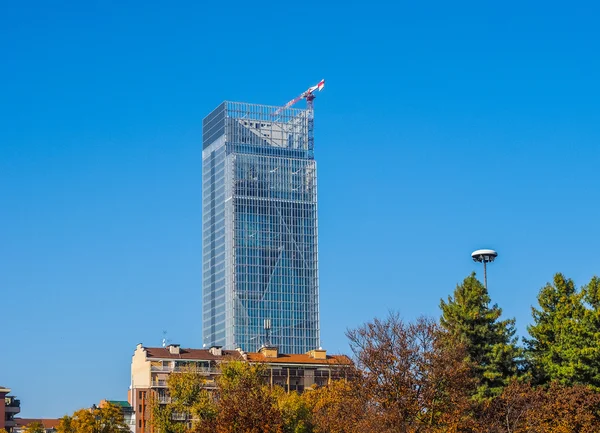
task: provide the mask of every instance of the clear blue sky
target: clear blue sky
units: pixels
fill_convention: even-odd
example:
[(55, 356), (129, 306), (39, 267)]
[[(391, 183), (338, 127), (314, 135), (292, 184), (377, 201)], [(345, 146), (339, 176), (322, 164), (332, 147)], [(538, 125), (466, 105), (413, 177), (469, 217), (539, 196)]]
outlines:
[(131, 359), (136, 343), (159, 346), (165, 329), (172, 340), (186, 347), (201, 345), (201, 119), (224, 99), (281, 105), (324, 77), (328, 83), (316, 101), (316, 155), (318, 159), (322, 346), (331, 352), (348, 352), (344, 331), (393, 309), (409, 320), (421, 314), (438, 316), (438, 303), (472, 270), (482, 271), (469, 258), (475, 248), (495, 248), (500, 258), (489, 269), (490, 294), (509, 317), (516, 317), (521, 336), (525, 331), (538, 290), (560, 270), (581, 286), (599, 271), (600, 205), (600, 72), (598, 10), (594, 3), (530, 2), (280, 2), (202, 2), (110, 1), (37, 2), (22, 0), (0, 5), (0, 302), (3, 321), (0, 351), (0, 384), (11, 387), (22, 402), (23, 417), (57, 417), (105, 398), (126, 399)]

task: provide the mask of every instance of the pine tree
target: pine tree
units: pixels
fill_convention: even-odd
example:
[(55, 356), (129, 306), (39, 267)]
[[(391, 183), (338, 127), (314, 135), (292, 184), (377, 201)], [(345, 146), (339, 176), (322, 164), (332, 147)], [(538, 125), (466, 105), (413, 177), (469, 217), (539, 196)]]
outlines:
[(587, 304), (583, 322), (585, 331), (584, 341), (587, 343), (581, 352), (581, 359), (580, 363), (583, 369), (583, 383), (590, 385), (597, 391), (600, 391), (600, 278), (594, 276), (588, 285), (584, 286), (582, 290), (584, 302)]
[(464, 343), (466, 347), (468, 359), (472, 364), (479, 383), (475, 397), (477, 399), (486, 399), (500, 394), (511, 378), (518, 374), (521, 355), (521, 350), (516, 346), (517, 340), (515, 336), (515, 319), (500, 320), (502, 310), (495, 304), (490, 307), (490, 298), (486, 289), (473, 273), (455, 288), (453, 296), (449, 296), (447, 302), (441, 299), (440, 306), (442, 313), (440, 321), (441, 326), (460, 341)]
[(598, 344), (600, 337), (600, 281), (596, 276), (578, 292), (573, 281), (559, 273), (554, 276), (553, 283), (549, 283), (541, 289), (538, 297), (539, 309), (532, 306), (533, 324), (528, 327), (530, 338), (524, 339), (527, 350), (526, 354), (531, 367), (535, 383), (540, 384), (556, 381), (566, 385), (583, 384), (600, 389), (600, 348)]

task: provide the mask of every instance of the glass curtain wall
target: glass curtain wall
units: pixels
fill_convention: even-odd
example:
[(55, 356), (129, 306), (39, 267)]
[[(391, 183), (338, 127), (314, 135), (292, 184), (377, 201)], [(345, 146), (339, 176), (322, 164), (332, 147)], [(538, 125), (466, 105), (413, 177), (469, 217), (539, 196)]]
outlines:
[[(312, 148), (312, 124), (308, 110), (290, 109), (251, 104), (224, 102), (203, 120), (203, 329), (204, 344), (224, 346), (229, 349), (240, 347), (246, 351), (255, 351), (265, 344), (277, 345), (282, 353), (304, 353), (319, 346), (318, 273), (316, 165)], [(270, 320), (271, 328), (268, 335), (263, 326), (266, 319)]]

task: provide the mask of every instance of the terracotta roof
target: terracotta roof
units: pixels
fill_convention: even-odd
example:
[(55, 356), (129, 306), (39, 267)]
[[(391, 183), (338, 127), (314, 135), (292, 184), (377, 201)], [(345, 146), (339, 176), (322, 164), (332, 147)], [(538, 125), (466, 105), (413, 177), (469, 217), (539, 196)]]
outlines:
[(250, 352), (247, 353), (248, 361), (253, 362), (281, 363), (304, 364), (340, 365), (352, 365), (350, 358), (345, 355), (327, 355), (326, 359), (315, 359), (306, 354), (278, 354), (278, 358), (267, 358), (261, 353)]
[(243, 359), (240, 353), (236, 350), (222, 350), (222, 356), (215, 356), (207, 349), (201, 349), (181, 348), (179, 354), (171, 354), (168, 348), (156, 348), (144, 347), (147, 353), (147, 358), (170, 359), (195, 360), (221, 360), (224, 358), (230, 357), (241, 360)]
[(20, 427), (24, 427), (32, 423), (38, 422), (42, 424), (45, 429), (50, 429), (54, 428), (54, 429), (58, 427), (60, 419), (39, 419), (19, 418), (14, 418), (16, 425)]
[[(238, 360), (244, 360), (239, 351), (235, 350), (222, 350), (222, 356), (215, 356), (207, 349), (203, 349), (181, 348), (179, 354), (171, 354), (168, 348), (158, 348), (144, 347), (147, 353), (147, 359), (171, 359), (194, 360), (204, 360), (215, 361), (230, 358)], [(306, 354), (278, 354), (278, 358), (266, 358), (262, 353), (250, 352), (246, 352), (248, 361), (253, 362), (283, 363), (302, 364), (345, 365), (352, 365), (352, 362), (348, 356), (344, 355), (327, 355), (325, 359), (315, 359)]]

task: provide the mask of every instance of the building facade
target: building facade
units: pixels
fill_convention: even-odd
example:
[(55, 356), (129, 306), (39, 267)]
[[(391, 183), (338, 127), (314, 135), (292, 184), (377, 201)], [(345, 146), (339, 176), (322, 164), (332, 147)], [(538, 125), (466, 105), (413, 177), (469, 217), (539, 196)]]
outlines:
[[(265, 380), (272, 386), (281, 386), (286, 392), (302, 392), (309, 387), (326, 385), (333, 380), (345, 379), (349, 373), (352, 362), (346, 355), (327, 355), (325, 350), (317, 349), (304, 354), (282, 354), (274, 347), (264, 347), (258, 352), (246, 352), (239, 350), (224, 350), (218, 346), (207, 349), (184, 349), (175, 344), (164, 348), (150, 348), (139, 344), (134, 353), (131, 366), (131, 379), (130, 402), (135, 412), (135, 433), (153, 433), (151, 404), (154, 400), (163, 405), (171, 402), (168, 390), (167, 381), (169, 375), (181, 371), (186, 368), (192, 367), (206, 378), (205, 387), (210, 390), (216, 388), (216, 379), (220, 373), (219, 364), (223, 362), (236, 361), (267, 364), (267, 376)], [(188, 421), (185, 414), (174, 414), (176, 421)]]
[(246, 351), (256, 351), (263, 345), (276, 345), (283, 353), (304, 353), (319, 347), (319, 303), (317, 221), (317, 180), (313, 146), (312, 111), (233, 102), (224, 102), (204, 119), (203, 124), (203, 344), (207, 347), (218, 345), (230, 350), (240, 348)]
[(16, 427), (15, 415), (20, 414), (20, 401), (13, 396), (8, 395), (11, 391), (10, 389), (2, 386), (0, 386), (0, 429), (5, 429), (8, 433), (12, 433), (14, 428)]

